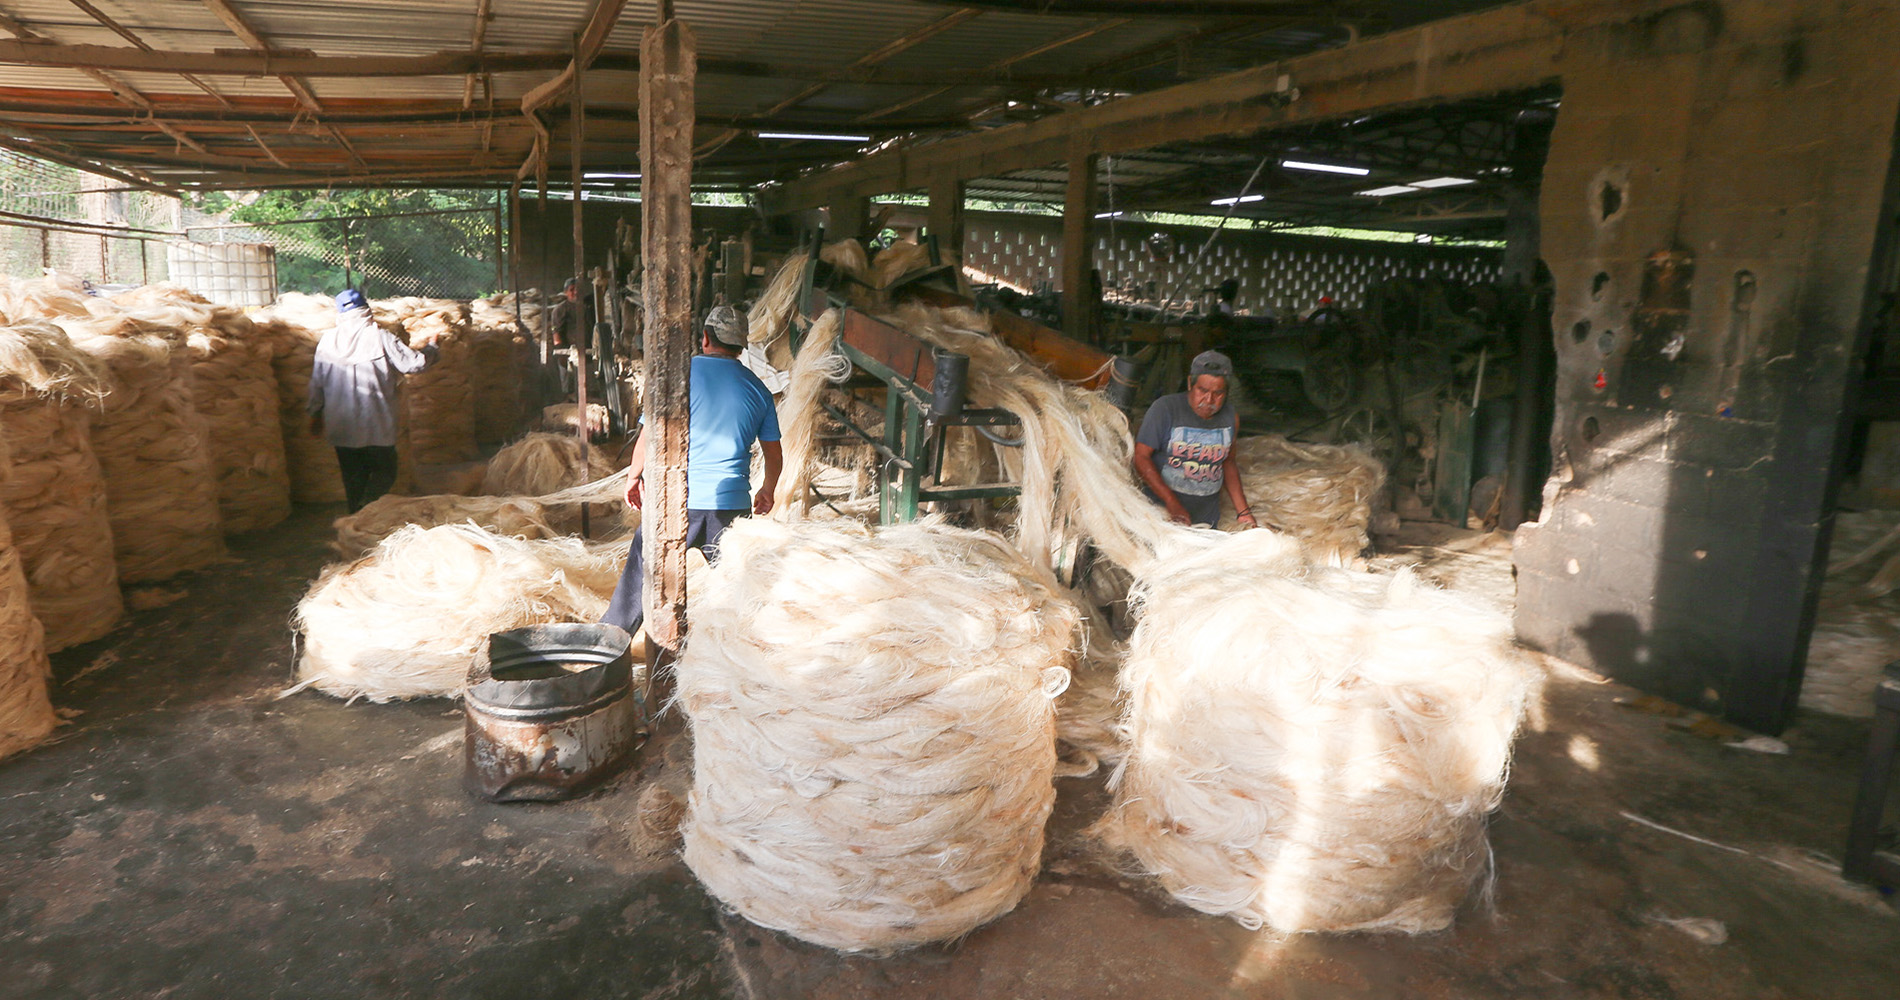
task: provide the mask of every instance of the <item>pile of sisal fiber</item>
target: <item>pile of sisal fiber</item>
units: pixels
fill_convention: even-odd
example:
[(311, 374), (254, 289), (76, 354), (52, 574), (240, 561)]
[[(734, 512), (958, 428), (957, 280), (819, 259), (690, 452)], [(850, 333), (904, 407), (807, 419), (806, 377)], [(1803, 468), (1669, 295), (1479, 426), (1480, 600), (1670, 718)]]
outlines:
[(477, 300), (470, 303), (468, 325), (475, 438), (480, 442), (502, 442), (512, 437), (524, 417), (521, 400), (523, 388), (522, 372), (527, 371), (533, 357), (532, 343), (510, 310), (504, 310), (492, 300)]
[(753, 517), (736, 523), (723, 537), (678, 664), (678, 700), (693, 728), (695, 780), (683, 832), (685, 861), (713, 895), (753, 922), (840, 951), (890, 950), (955, 938), (1015, 907), (1038, 871), (1056, 761), (1053, 699), (1067, 686), (1079, 613), (1039, 570), (996, 535), (922, 523), (871, 531), (844, 521), (782, 523)]
[(110, 372), (111, 380), (101, 413), (91, 419), (91, 445), (103, 473), (119, 580), (125, 583), (153, 582), (213, 564), (225, 555), (217, 486), (206, 442), (206, 431), (194, 400), (191, 364), (182, 330), (129, 314), (112, 319), (64, 319), (60, 323), (77, 347), (95, 358)]
[(99, 407), (106, 393), (107, 375), (100, 363), (74, 346), (60, 328), (42, 320), (25, 320), (0, 328), (0, 435), (6, 440), (11, 457), (0, 483), (0, 498), (27, 581), (32, 608), (45, 626), (48, 652), (104, 636), (123, 614), (105, 484), (90, 441), (88, 407)]
[[(1277, 434), (1241, 438), (1235, 447), (1235, 457), (1246, 497), (1262, 524), (1270, 524), (1301, 540), (1308, 560), (1320, 565), (1341, 567), (1353, 565), (1370, 544), (1368, 529), (1386, 473), (1381, 463), (1360, 447), (1296, 444)], [(1223, 514), (1221, 527), (1231, 530), (1237, 526), (1231, 510)]]
[(1294, 541), (1262, 530), (1227, 536), (1219, 546), (1153, 566), (1132, 594), (1140, 617), (1123, 670), (1128, 752), (1111, 782), (1116, 802), (1095, 829), (1110, 845), (1130, 851), (1178, 900), (1196, 909), (1284, 932), (1377, 930), (1419, 933), (1445, 928), (1474, 883), (1488, 879), (1491, 865), (1485, 818), (1502, 797), (1515, 734), (1540, 675), (1513, 645), (1510, 621), (1457, 595), (1433, 589), (1408, 573), (1386, 576), (1302, 567)]
[(426, 527), (470, 522), (490, 532), (526, 539), (554, 538), (564, 533), (551, 526), (546, 508), (540, 502), (528, 497), (475, 497), (452, 495), (407, 496), (386, 494), (355, 513), (334, 520), (336, 536), (330, 546), (342, 559), (355, 559), (371, 551), (383, 540), (403, 528), (414, 525)]
[(274, 347), (240, 311), (223, 307), (182, 304), (173, 308), (188, 329), (196, 408), (205, 420), (225, 533), (232, 534), (258, 530), (281, 522), (290, 513), (290, 483), (286, 465), (276, 377), (272, 367)]
[(492, 533), (467, 523), (431, 527), (409, 526), (394, 532), (364, 558), (328, 567), (295, 608), (294, 626), (303, 636), (303, 652), (298, 662), (299, 683), (285, 694), (311, 687), (338, 697), (376, 701), (460, 694), (469, 671), (492, 633), (528, 625), (566, 621), (594, 621), (605, 609), (625, 560), (625, 543), (589, 543), (570, 538), (528, 540)]
[(409, 297), (375, 301), (371, 306), (380, 324), (396, 323), (410, 347), (418, 348), (427, 343), (437, 344), (439, 356), (423, 371), (405, 377), (403, 399), (409, 442), (409, 457), (415, 464), (453, 464), (478, 458), (473, 390), (473, 360), (468, 333), (468, 309), (463, 303), (448, 300)]
[(588, 483), (613, 474), (618, 468), (608, 453), (580, 441), (577, 435), (537, 432), (526, 435), (497, 452), (488, 463), (479, 493), (493, 496), (541, 496)]
[[(46, 651), (42, 627), (31, 606), (28, 586), (19, 553), (15, 546), (4, 516), (0, 516), (0, 760), (39, 744), (53, 730), (58, 721), (49, 699), (48, 686), (51, 670)], [(4, 437), (0, 437), (0, 469), (7, 466)]]
[(292, 292), (283, 294), (276, 303), (252, 315), (255, 326), (272, 344), (272, 366), (278, 389), (279, 419), (293, 501), (304, 503), (344, 502), (346, 496), (335, 451), (321, 435), (310, 433), (307, 408), (308, 388), (314, 365), (314, 354), (323, 334), (335, 326), (336, 310), (329, 298)]

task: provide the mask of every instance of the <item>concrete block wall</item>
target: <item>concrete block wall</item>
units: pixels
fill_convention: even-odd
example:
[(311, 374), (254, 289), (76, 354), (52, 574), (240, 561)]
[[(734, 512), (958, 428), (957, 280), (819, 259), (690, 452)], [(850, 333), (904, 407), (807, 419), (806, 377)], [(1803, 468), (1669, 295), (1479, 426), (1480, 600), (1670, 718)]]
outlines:
[(1571, 37), (1561, 58), (1563, 99), (1542, 186), (1542, 247), (1555, 282), (1553, 333), (1558, 355), (1553, 476), (1546, 488), (1543, 520), (1519, 530), (1518, 634), (1529, 643), (1681, 702), (1772, 733), (1786, 725), (1795, 706), (1831, 520), (1833, 476), (1844, 437), (1843, 415), (1888, 187), (1900, 86), (1888, 55), (1900, 37), (1900, 14), (1887, 5), (1730, 2), (1688, 2)]

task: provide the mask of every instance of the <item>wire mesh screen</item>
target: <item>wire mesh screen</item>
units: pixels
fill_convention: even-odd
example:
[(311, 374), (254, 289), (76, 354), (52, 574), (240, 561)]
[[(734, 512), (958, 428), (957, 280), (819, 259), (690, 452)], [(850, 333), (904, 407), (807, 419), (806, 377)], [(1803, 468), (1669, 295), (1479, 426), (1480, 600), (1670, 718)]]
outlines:
[(188, 227), (189, 238), (196, 243), (266, 244), (275, 248), (278, 290), (330, 294), (355, 286), (370, 297), (419, 296), (465, 299), (485, 296), (503, 290), (497, 208), (474, 209), (328, 218), (261, 224), (219, 224)]
[(154, 193), (126, 189), (111, 180), (26, 155), (0, 150), (0, 273), (17, 278), (35, 277), (52, 269), (97, 283), (133, 285), (163, 281), (168, 278), (164, 241), (177, 229), (177, 201)]

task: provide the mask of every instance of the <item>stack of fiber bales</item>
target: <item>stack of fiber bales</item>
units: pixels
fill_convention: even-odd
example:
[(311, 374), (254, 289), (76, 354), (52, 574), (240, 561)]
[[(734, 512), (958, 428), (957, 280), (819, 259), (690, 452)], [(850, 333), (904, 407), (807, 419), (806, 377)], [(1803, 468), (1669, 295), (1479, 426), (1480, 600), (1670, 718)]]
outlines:
[(265, 338), (242, 312), (228, 307), (176, 302), (172, 310), (190, 331), (188, 343), (192, 360), (195, 403), (206, 424), (225, 532), (240, 533), (266, 528), (283, 520), (290, 513), (290, 485), (281, 430), (278, 388), (272, 364), (274, 344)]
[(253, 315), (253, 322), (272, 344), (272, 366), (278, 387), (279, 419), (293, 501), (304, 503), (342, 502), (346, 498), (335, 451), (321, 435), (311, 434), (306, 406), (316, 347), (324, 333), (335, 326), (335, 306), (329, 298), (299, 293), (286, 293), (273, 305)]
[(1405, 575), (1381, 576), (1302, 566), (1296, 543), (1268, 531), (1230, 535), (1218, 546), (1151, 566), (1132, 596), (1141, 616), (1122, 674), (1130, 750), (1112, 782), (1116, 804), (1097, 828), (1110, 844), (1130, 850), (1178, 900), (1199, 910), (1286, 932), (1380, 930), (1418, 933), (1448, 927), (1459, 904), (1491, 867), (1484, 820), (1500, 799), (1519, 722), (1537, 680), (1535, 669), (1514, 647), (1508, 619)]
[[(0, 760), (40, 743), (58, 723), (48, 693), (50, 670), (42, 627), (31, 606), (28, 587), (21, 559), (4, 516), (0, 516)], [(0, 469), (10, 465), (4, 438), (0, 436)]]
[(104, 479), (91, 445), (87, 407), (98, 407), (106, 391), (106, 371), (89, 355), (75, 348), (61, 329), (43, 320), (17, 320), (0, 330), (0, 430), (10, 449), (10, 461), (0, 485), (0, 497), (27, 580), (32, 607), (45, 627), (48, 652), (104, 636), (123, 614)]
[[(1370, 544), (1368, 529), (1386, 473), (1381, 463), (1358, 446), (1298, 445), (1278, 435), (1240, 438), (1234, 451), (1244, 491), (1260, 523), (1269, 524), (1301, 540), (1309, 560), (1323, 566), (1351, 566)], [(1225, 512), (1220, 526), (1231, 530), (1237, 526), (1232, 511)]]
[(477, 300), (469, 305), (469, 328), (476, 441), (485, 443), (505, 441), (512, 436), (522, 420), (523, 375), (533, 355), (532, 343), (510, 310), (504, 310), (493, 300)]
[(1015, 907), (1039, 869), (1044, 824), (1054, 803), (1054, 699), (1067, 685), (1079, 614), (1048, 577), (997, 536), (924, 523), (871, 531), (845, 521), (781, 523), (753, 517), (736, 523), (721, 539), (721, 556), (693, 604), (693, 628), (678, 665), (678, 699), (694, 729), (694, 784), (684, 828), (684, 859), (712, 894), (755, 923), (842, 951), (885, 950), (956, 938)]
[(470, 668), (493, 632), (549, 622), (596, 620), (605, 609), (625, 559), (625, 543), (589, 543), (570, 538), (531, 541), (495, 534), (469, 524), (447, 524), (434, 527), (408, 526), (387, 537), (369, 556), (327, 568), (296, 608), (295, 624), (304, 637), (297, 690), (310, 686), (338, 697), (376, 701), (459, 694)]
[(194, 398), (191, 364), (183, 329), (166, 325), (165, 314), (124, 316), (86, 320), (71, 318), (59, 321), (77, 347), (99, 360), (112, 376), (102, 412), (91, 420), (91, 443), (105, 479), (108, 509), (120, 581), (128, 583), (156, 581), (212, 564), (225, 554), (217, 484), (206, 442), (206, 430)]
[(426, 370), (406, 377), (403, 395), (410, 458), (414, 463), (435, 465), (465, 462), (478, 457), (472, 380), (473, 360), (468, 334), (468, 308), (464, 303), (448, 300), (409, 297), (377, 301), (371, 304), (379, 323), (394, 323), (412, 347), (419, 348), (428, 343), (436, 344), (440, 353)]

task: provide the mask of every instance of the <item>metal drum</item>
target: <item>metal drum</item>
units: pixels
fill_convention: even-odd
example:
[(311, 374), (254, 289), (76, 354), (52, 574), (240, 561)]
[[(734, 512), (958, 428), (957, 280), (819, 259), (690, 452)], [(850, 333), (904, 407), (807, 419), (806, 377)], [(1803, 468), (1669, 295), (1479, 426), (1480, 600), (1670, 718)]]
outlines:
[(511, 630), (491, 635), (488, 661), (472, 668), (465, 698), (465, 788), (473, 795), (493, 801), (554, 801), (570, 797), (610, 774), (632, 754), (646, 721), (646, 671), (632, 664), (630, 635), (613, 625), (562, 623)]

